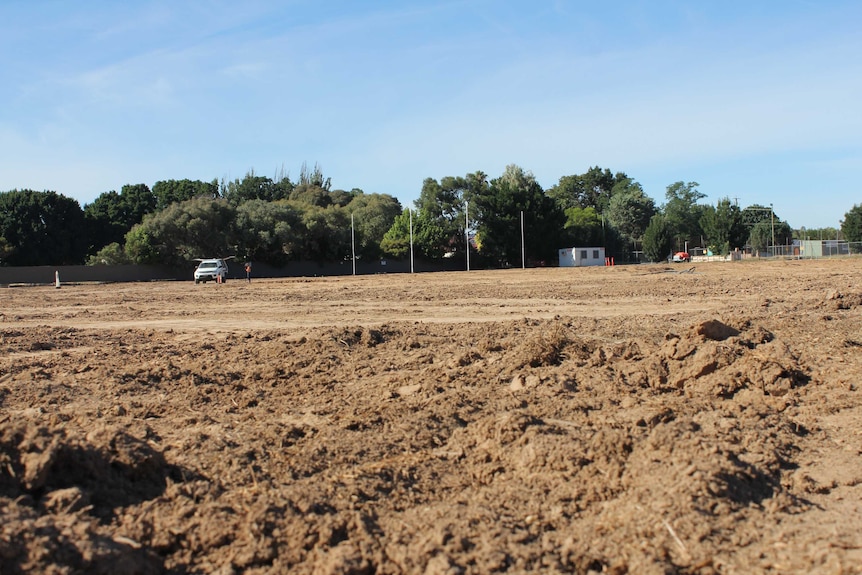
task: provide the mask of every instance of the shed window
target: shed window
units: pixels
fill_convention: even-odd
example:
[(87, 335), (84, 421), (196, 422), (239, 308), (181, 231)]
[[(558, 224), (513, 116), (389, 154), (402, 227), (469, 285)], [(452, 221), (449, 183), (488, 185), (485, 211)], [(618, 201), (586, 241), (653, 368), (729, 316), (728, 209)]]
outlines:
[(581, 258), (582, 260), (586, 260), (587, 258), (587, 250), (581, 250)]

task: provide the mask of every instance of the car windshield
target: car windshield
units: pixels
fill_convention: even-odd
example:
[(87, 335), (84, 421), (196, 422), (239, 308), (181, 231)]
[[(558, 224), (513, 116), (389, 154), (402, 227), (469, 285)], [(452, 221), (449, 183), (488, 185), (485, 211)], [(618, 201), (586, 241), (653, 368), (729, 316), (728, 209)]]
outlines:
[(205, 269), (216, 268), (218, 263), (214, 262), (203, 262), (199, 265), (198, 269)]

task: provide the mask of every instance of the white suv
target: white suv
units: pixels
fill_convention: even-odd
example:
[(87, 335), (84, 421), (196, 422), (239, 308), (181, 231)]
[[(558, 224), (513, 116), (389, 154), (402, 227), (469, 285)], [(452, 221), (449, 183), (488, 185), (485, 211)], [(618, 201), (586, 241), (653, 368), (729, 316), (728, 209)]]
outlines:
[(209, 280), (218, 281), (219, 276), (223, 284), (226, 280), (228, 275), (228, 266), (224, 259), (208, 259), (200, 261), (194, 272), (194, 280), (196, 285), (201, 282), (205, 283)]

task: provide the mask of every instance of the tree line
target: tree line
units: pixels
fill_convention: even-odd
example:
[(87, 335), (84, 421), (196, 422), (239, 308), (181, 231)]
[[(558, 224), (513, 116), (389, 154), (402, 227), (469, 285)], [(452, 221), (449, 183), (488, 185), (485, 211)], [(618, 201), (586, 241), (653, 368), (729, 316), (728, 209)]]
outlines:
[[(583, 173), (561, 177), (556, 185), (544, 190), (530, 172), (511, 164), (495, 179), (482, 172), (424, 180), (419, 198), (407, 210), (391, 195), (333, 188), (317, 164), (311, 170), (304, 164), (296, 181), (281, 171), (273, 179), (251, 172), (234, 181), (164, 180), (152, 185), (130, 184), (102, 194), (82, 208), (77, 201), (52, 191), (14, 190), (0, 193), (0, 261), (1, 265), (142, 264), (185, 265), (196, 258), (229, 256), (281, 266), (293, 261), (339, 261), (356, 257), (367, 260), (406, 257), (412, 247), (415, 253), (431, 260), (462, 254), (469, 249), (475, 266), (500, 267), (519, 265), (524, 257), (530, 265), (555, 264), (559, 247), (602, 246), (620, 262), (637, 260), (640, 254), (655, 262), (686, 246), (701, 246), (719, 255), (749, 245), (754, 252), (791, 243), (795, 231), (769, 207), (755, 205), (741, 208), (727, 197), (707, 205), (697, 182), (676, 182), (666, 187), (664, 204), (658, 205), (631, 176), (595, 166)], [(862, 241), (862, 206), (855, 206), (847, 212), (840, 231), (849, 241)], [(818, 239), (837, 239), (840, 230), (828, 227), (805, 234)]]

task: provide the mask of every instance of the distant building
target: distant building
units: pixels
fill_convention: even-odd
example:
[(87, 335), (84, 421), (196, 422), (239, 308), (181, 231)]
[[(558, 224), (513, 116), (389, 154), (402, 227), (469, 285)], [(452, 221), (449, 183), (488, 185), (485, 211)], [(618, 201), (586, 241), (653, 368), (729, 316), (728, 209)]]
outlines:
[(560, 267), (574, 267), (597, 266), (602, 266), (606, 264), (605, 247), (573, 247), (559, 249), (559, 263)]

